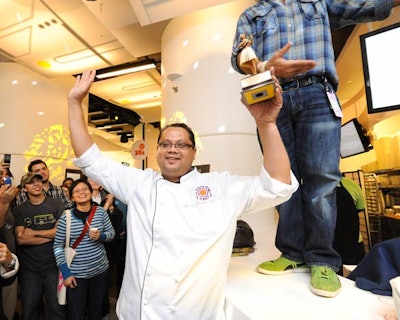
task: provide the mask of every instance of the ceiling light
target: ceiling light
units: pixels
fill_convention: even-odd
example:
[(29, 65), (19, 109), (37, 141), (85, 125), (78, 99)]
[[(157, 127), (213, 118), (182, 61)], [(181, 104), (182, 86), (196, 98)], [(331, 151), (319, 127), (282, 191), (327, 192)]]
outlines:
[(103, 73), (96, 74), (96, 78), (100, 79), (104, 79), (106, 78), (119, 76), (127, 74), (136, 72), (143, 71), (156, 68), (156, 64), (152, 62), (140, 65), (129, 67), (122, 69), (112, 71)]

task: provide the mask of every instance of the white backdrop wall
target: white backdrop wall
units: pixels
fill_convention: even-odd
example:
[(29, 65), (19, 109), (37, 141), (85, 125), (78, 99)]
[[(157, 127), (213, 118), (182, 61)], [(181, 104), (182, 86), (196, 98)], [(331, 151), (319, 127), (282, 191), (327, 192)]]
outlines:
[(247, 7), (255, 3), (251, 0), (240, 0), (203, 10), (174, 19), (169, 23), (162, 37), (162, 74), (163, 82), (162, 101), (163, 105), (162, 114), (164, 123), (183, 121), (193, 128), (197, 136), (198, 152), (195, 164), (211, 164), (211, 171), (223, 171), (227, 170), (233, 173), (248, 175), (258, 174), (261, 166), (261, 153), (257, 143), (255, 122), (247, 110), (240, 102), (240, 79), (244, 77), (233, 70), (230, 61), (231, 49), (238, 16)]
[[(65, 177), (65, 168), (77, 169), (73, 164), (74, 154), (70, 145), (70, 140), (68, 124), (68, 112), (67, 95), (76, 80), (72, 76), (53, 79), (45, 78), (16, 63), (2, 62), (0, 66), (0, 99), (1, 103), (0, 124), (0, 160), (6, 152), (12, 154), (11, 171), (14, 176), (14, 184), (19, 184), (20, 178), (27, 170), (27, 166), (30, 161), (37, 159), (43, 159), (50, 169), (50, 180), (55, 184), (60, 185)], [(130, 152), (131, 143), (123, 144), (116, 144), (98, 136), (95, 129), (89, 128), (93, 138), (103, 153), (118, 162), (125, 162), (138, 168), (142, 168), (142, 161), (133, 159)], [(156, 141), (159, 130), (148, 124), (145, 131), (146, 139), (149, 143), (149, 157), (154, 158)], [(138, 126), (135, 130), (135, 136), (142, 138), (142, 126)], [(82, 104), (87, 118), (87, 109), (88, 99), (86, 98)], [(156, 161), (150, 160), (147, 165), (157, 169)]]
[(20, 178), (27, 169), (27, 164), (34, 159), (43, 159), (49, 166), (52, 182), (61, 183), (65, 173), (65, 168), (74, 168), (72, 164), (73, 153), (70, 147), (68, 128), (67, 107), (67, 92), (74, 82), (74, 77), (54, 79), (44, 78), (16, 63), (2, 62), (0, 66), (0, 99), (1, 103), (0, 130), (0, 160), (5, 152), (12, 154), (11, 170), (15, 178), (15, 184), (19, 184)]

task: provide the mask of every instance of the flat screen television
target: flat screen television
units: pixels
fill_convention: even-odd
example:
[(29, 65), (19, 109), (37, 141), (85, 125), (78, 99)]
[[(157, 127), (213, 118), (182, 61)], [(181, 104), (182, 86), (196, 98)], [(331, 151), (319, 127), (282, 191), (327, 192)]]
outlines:
[(400, 67), (400, 48), (398, 44), (400, 37), (400, 22), (392, 25), (370, 32), (360, 36), (361, 50), (365, 85), (368, 113), (374, 113), (393, 110), (400, 109), (400, 89), (399, 85)]
[(342, 158), (350, 157), (351, 156), (362, 153), (370, 151), (370, 141), (368, 137), (364, 133), (361, 125), (356, 118), (355, 118), (342, 125), (341, 130), (341, 139), (340, 154)]

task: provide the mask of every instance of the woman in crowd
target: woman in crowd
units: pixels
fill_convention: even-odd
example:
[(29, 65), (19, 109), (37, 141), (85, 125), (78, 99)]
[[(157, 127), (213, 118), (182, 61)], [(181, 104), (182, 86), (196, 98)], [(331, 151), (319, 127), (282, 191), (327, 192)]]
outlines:
[(74, 181), (75, 180), (70, 177), (66, 177), (68, 178), (65, 178), (61, 186), (61, 187), (63, 190), (68, 199), (71, 199), (70, 192), (69, 194), (69, 189)]
[(64, 284), (67, 288), (67, 307), (68, 319), (73, 320), (84, 320), (82, 319), (94, 320), (101, 319), (103, 315), (103, 303), (107, 296), (107, 289), (109, 266), (106, 252), (103, 243), (110, 241), (114, 238), (115, 233), (107, 213), (101, 206), (92, 205), (92, 187), (88, 181), (80, 179), (73, 182), (69, 190), (71, 197), (75, 204), (71, 212), (70, 242), (69, 246), (74, 247), (77, 239), (79, 243), (75, 248), (76, 254), (69, 267), (67, 264), (64, 251), (66, 235), (66, 224), (67, 210), (59, 220), (54, 241), (54, 254), (58, 265), (62, 273), (64, 280)]
[(108, 214), (113, 227), (116, 233), (113, 241), (106, 243), (105, 246), (110, 264), (110, 265), (117, 264), (120, 254), (123, 254), (120, 249), (121, 239), (124, 239), (125, 235), (125, 229), (123, 223), (123, 218), (124, 218), (122, 210), (115, 204), (115, 199), (112, 194), (108, 193), (102, 186), (91, 178), (86, 178), (92, 187), (93, 192), (92, 195), (92, 203), (100, 205)]

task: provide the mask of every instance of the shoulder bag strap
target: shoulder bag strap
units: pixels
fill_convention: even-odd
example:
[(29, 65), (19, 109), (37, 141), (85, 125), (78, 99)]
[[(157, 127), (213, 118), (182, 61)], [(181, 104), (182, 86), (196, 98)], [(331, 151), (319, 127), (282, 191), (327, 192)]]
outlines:
[(95, 212), (97, 208), (97, 206), (92, 206), (90, 213), (82, 231), (80, 235), (77, 239), (72, 246), (73, 249), (75, 249), (79, 244), (83, 238), (85, 234), (89, 228), (91, 222), (93, 218)]
[(71, 220), (71, 212), (68, 208), (68, 210), (66, 210), (66, 228), (65, 247), (69, 247), (70, 243), (70, 238)]

